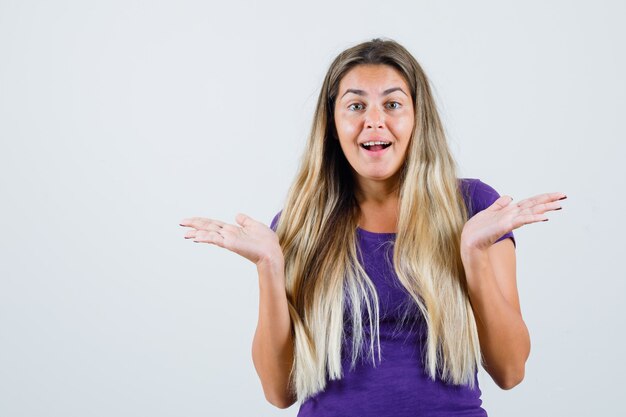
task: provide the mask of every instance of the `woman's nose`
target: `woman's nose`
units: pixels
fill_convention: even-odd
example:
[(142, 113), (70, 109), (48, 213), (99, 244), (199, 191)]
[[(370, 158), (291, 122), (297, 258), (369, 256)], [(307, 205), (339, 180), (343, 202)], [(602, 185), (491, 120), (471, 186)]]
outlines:
[(377, 107), (373, 106), (367, 110), (365, 117), (365, 124), (367, 128), (371, 128), (371, 127), (375, 126), (379, 128), (382, 127), (384, 122), (383, 118), (383, 114)]

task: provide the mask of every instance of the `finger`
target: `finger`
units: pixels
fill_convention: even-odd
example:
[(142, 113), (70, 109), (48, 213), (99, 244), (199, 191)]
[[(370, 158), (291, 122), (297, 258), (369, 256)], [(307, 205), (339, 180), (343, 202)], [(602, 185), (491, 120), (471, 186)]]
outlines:
[(545, 215), (525, 214), (520, 214), (514, 218), (512, 222), (513, 224), (512, 230), (517, 229), (525, 225), (538, 222), (549, 221)]
[(542, 214), (548, 211), (562, 210), (561, 204), (558, 202), (551, 202), (549, 203), (538, 204), (526, 208), (520, 209), (520, 212), (526, 214)]
[(240, 231), (241, 229), (242, 228), (238, 226), (225, 223), (224, 223), (220, 231), (223, 232), (236, 233)]
[(208, 243), (217, 245), (224, 248), (224, 237), (219, 232), (211, 230), (212, 231), (202, 230), (198, 230), (194, 239), (194, 242), (199, 243)]
[(223, 227), (225, 223), (218, 220), (200, 217), (193, 217), (184, 219), (179, 223), (181, 226), (185, 226), (192, 227), (199, 230), (203, 229), (210, 230), (212, 225)]
[(537, 206), (535, 207), (539, 209), (535, 209), (534, 211), (537, 215), (538, 212), (540, 214), (549, 211), (561, 210), (562, 206), (560, 202), (558, 201), (553, 201), (549, 203), (545, 203)]
[(225, 229), (219, 227), (219, 226), (212, 224), (206, 227), (209, 227), (206, 229), (192, 229), (188, 230), (184, 236), (185, 239), (196, 238), (197, 234), (203, 231), (210, 231), (220, 233)]
[(251, 222), (255, 221), (250, 217), (242, 213), (238, 213), (235, 217), (236, 222), (243, 227), (249, 226)]
[(567, 198), (565, 194), (561, 192), (555, 192), (551, 193), (545, 193), (541, 194), (522, 200), (517, 203), (517, 206), (523, 209), (532, 207), (539, 204), (544, 204), (549, 203)]
[(221, 226), (220, 225), (213, 222), (211, 222), (202, 228), (197, 230), (196, 236), (203, 232), (214, 232), (224, 236), (225, 229)]
[(513, 199), (511, 196), (505, 195), (503, 195), (494, 201), (494, 203), (489, 207), (493, 210), (499, 210), (511, 204), (511, 203)]

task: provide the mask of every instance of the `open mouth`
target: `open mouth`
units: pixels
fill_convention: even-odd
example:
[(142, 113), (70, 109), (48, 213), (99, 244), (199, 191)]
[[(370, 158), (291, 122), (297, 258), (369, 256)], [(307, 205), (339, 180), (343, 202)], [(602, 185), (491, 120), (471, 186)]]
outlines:
[(366, 150), (374, 152), (383, 150), (391, 146), (391, 143), (381, 143), (379, 142), (375, 143), (369, 142), (367, 143), (361, 144), (361, 147)]

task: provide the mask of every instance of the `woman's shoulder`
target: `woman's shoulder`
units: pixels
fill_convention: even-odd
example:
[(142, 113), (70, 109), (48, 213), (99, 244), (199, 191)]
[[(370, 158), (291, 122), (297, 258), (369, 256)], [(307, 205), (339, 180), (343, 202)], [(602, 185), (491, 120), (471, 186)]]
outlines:
[(463, 177), (461, 178), (457, 178), (459, 185), (463, 188), (469, 191), (474, 191), (476, 187), (483, 187), (485, 186), (490, 187), (480, 179), (477, 178)]
[(469, 178), (466, 177), (462, 178), (457, 179), (462, 189), (470, 194), (476, 193), (483, 194), (493, 194), (497, 192), (492, 186), (478, 178)]
[(496, 200), (501, 196), (496, 189), (487, 183), (477, 178), (458, 178), (462, 193), (469, 210), (470, 217), (490, 206)]
[[(500, 196), (500, 193), (493, 187), (487, 183), (476, 178), (459, 178), (463, 191), (463, 195), (465, 199), (468, 210), (468, 217), (471, 218), (476, 214), (492, 205)], [(511, 231), (498, 238), (498, 241), (511, 237), (514, 245), (516, 246), (516, 239), (513, 232)]]

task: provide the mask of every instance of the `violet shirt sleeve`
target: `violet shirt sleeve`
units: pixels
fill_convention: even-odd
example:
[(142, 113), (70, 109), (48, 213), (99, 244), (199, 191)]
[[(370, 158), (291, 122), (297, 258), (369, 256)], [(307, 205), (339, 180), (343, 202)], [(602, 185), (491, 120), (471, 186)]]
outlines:
[[(477, 213), (491, 206), (500, 196), (500, 195), (494, 188), (478, 179), (470, 179), (471, 181), (470, 187), (471, 195), (469, 210), (469, 216), (470, 218)], [(497, 242), (510, 237), (515, 247), (516, 247), (516, 242), (515, 237), (512, 231), (510, 231), (499, 238), (495, 241)]]
[(277, 225), (279, 217), (282, 212), (282, 210), (281, 210), (274, 216), (270, 223), (270, 227), (275, 233)]

